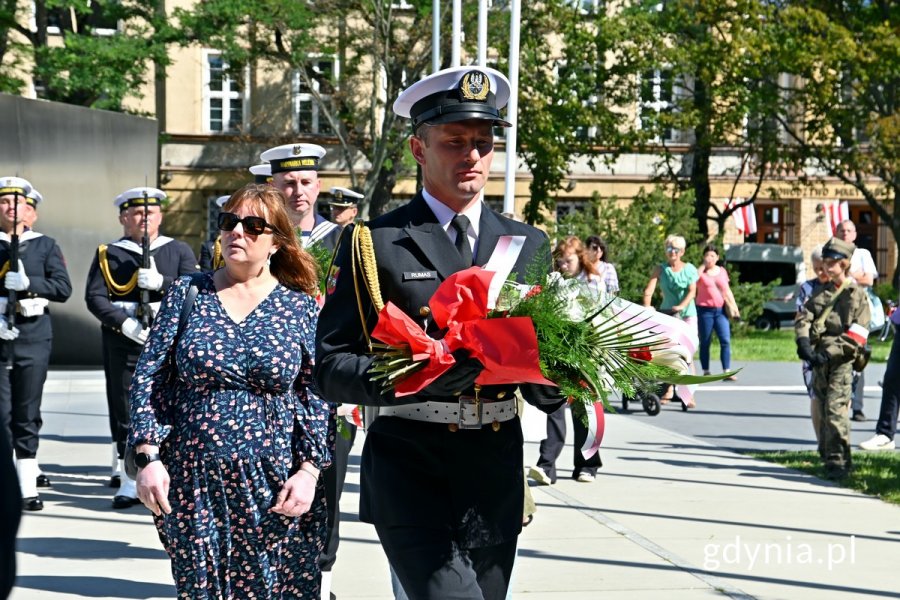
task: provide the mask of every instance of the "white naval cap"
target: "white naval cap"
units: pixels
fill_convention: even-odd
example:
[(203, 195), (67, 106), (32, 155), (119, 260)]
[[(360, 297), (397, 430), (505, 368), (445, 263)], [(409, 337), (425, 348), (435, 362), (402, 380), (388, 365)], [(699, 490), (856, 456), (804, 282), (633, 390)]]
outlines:
[(12, 176), (7, 177), (0, 177), (0, 196), (4, 195), (17, 194), (27, 196), (33, 189), (33, 187), (29, 181), (23, 178)]
[(270, 163), (266, 162), (249, 167), (249, 172), (255, 176), (254, 182), (259, 184), (270, 183), (272, 180), (272, 167)]
[(330, 193), (332, 198), (328, 203), (329, 205), (341, 207), (352, 207), (358, 205), (358, 201), (364, 198), (364, 195), (347, 188), (339, 187), (335, 186), (330, 189)]
[(226, 202), (231, 198), (231, 195), (224, 195), (217, 197), (215, 201), (216, 205), (220, 208), (223, 207)]
[(489, 67), (471, 66), (460, 66), (439, 71), (415, 83), (401, 93), (393, 104), (393, 110), (399, 116), (412, 119), (413, 130), (423, 123), (439, 124), (465, 120), (490, 120), (496, 126), (510, 127), (510, 123), (500, 117), (499, 110), (506, 106), (510, 93), (510, 83), (502, 73)]
[(41, 193), (36, 189), (32, 188), (30, 192), (26, 193), (26, 202), (32, 206), (35, 207), (43, 201), (43, 197)]
[(133, 206), (163, 206), (164, 201), (167, 197), (163, 191), (152, 187), (136, 187), (125, 191), (118, 195), (114, 201), (114, 205), (118, 207), (120, 211), (124, 210)]
[(324, 148), (316, 144), (302, 143), (287, 144), (271, 148), (261, 153), (260, 160), (270, 162), (271, 174), (290, 171), (317, 171), (319, 167), (319, 162), (326, 152)]

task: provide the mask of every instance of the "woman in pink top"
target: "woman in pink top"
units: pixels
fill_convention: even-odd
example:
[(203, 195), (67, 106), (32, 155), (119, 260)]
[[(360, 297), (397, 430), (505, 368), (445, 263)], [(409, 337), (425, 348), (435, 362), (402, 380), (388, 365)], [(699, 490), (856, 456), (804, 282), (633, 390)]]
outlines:
[[(696, 300), (700, 346), (700, 362), (705, 375), (710, 374), (710, 349), (713, 330), (719, 339), (721, 363), (724, 371), (729, 371), (731, 362), (730, 341), (730, 323), (724, 311), (725, 304), (729, 305), (734, 319), (739, 317), (738, 309), (729, 284), (729, 277), (727, 271), (718, 265), (719, 254), (715, 244), (709, 244), (704, 248), (703, 263), (699, 270)], [(736, 381), (736, 376), (729, 376), (726, 381)]]

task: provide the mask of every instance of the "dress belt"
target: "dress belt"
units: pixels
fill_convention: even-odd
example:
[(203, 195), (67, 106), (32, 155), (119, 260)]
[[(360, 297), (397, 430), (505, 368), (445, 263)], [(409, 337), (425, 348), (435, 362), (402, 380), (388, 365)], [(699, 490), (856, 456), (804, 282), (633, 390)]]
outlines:
[(450, 424), (458, 424), (464, 428), (479, 427), (497, 422), (504, 422), (512, 419), (517, 415), (516, 398), (503, 401), (484, 401), (474, 402), (472, 397), (463, 396), (458, 403), (434, 401), (428, 401), (404, 405), (379, 407), (379, 416), (392, 416), (417, 421)]

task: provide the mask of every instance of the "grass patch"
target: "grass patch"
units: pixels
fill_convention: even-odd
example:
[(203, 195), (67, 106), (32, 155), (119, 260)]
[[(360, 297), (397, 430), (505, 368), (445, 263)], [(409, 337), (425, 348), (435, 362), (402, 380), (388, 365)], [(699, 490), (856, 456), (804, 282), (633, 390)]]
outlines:
[[(853, 470), (849, 477), (837, 482), (842, 487), (848, 488), (876, 497), (893, 504), (900, 505), (900, 453), (892, 451), (882, 451), (878, 452), (853, 452)], [(777, 452), (752, 452), (747, 454), (759, 459), (779, 464), (824, 479), (825, 469), (817, 453), (809, 451), (798, 452), (781, 451)]]
[[(783, 329), (772, 331), (762, 331), (750, 329), (745, 333), (732, 337), (732, 361), (760, 361), (799, 362), (796, 352), (796, 346), (794, 333), (792, 329)], [(882, 342), (870, 337), (870, 343), (873, 351), (871, 363), (885, 363), (891, 347), (892, 340)], [(714, 334), (711, 346), (711, 363), (719, 360), (719, 350), (718, 341)]]

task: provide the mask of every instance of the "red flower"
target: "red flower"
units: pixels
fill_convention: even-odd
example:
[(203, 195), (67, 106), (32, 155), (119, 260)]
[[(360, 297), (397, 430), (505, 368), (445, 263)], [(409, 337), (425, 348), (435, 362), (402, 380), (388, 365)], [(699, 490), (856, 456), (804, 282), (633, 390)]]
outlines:
[(652, 355), (648, 347), (643, 347), (635, 349), (628, 351), (628, 356), (633, 359), (641, 361), (648, 362), (652, 359)]
[(523, 300), (528, 299), (537, 295), (542, 292), (542, 287), (539, 285), (534, 285), (525, 295)]

